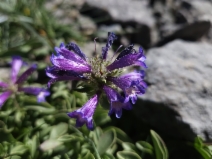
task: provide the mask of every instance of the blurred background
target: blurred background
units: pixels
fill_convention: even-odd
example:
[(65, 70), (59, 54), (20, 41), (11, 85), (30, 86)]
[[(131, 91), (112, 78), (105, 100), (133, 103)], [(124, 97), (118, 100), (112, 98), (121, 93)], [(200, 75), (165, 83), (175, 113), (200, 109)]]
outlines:
[[(107, 32), (114, 32), (118, 37), (113, 46), (114, 52), (121, 44), (125, 46), (134, 43), (136, 51), (140, 45), (144, 48), (147, 59), (146, 80), (148, 87), (146, 94), (139, 99), (132, 111), (124, 111), (121, 119), (116, 119), (113, 115), (110, 119), (107, 115), (107, 110), (100, 108), (96, 112), (94, 120), (99, 128), (105, 130), (112, 126), (117, 128), (128, 136), (133, 144), (139, 140), (147, 140), (151, 129), (157, 132), (163, 139), (168, 150), (170, 159), (210, 159), (201, 148), (201, 144), (210, 145), (212, 140), (212, 29), (211, 25), (212, 19), (212, 0), (102, 0), (0, 0), (0, 80), (8, 78), (10, 68), (9, 63), (12, 55), (20, 55), (26, 62), (39, 64), (37, 74), (30, 78), (29, 83), (35, 82), (45, 87), (48, 79), (45, 74), (45, 68), (51, 64), (49, 58), (55, 47), (62, 42), (76, 42), (80, 47), (87, 57), (91, 57), (95, 52), (94, 38), (97, 37), (97, 53), (101, 54), (101, 48), (107, 40)], [(26, 101), (21, 103), (28, 107), (18, 111), (12, 107), (12, 101), (8, 101), (1, 111), (0, 116), (1, 127), (0, 141), (11, 143), (15, 141), (24, 143), (30, 139), (33, 144), (35, 139), (38, 146), (51, 136), (51, 130), (58, 125), (65, 129), (65, 133), (69, 134), (77, 130), (68, 127), (67, 123), (74, 125), (74, 121), (67, 119), (65, 112), (69, 110), (74, 110), (85, 103), (87, 99), (86, 95), (74, 92), (71, 88), (71, 84), (62, 82), (51, 87), (52, 96), (47, 99), (47, 103), (41, 104), (35, 108), (35, 99), (23, 96), (17, 100)], [(58, 151), (48, 152), (53, 148), (46, 149), (41, 146), (46, 153), (34, 154), (36, 158), (54, 158)], [(36, 138), (37, 128), (42, 119), (45, 124), (42, 130), (51, 127), (44, 135)], [(29, 133), (28, 138), (20, 136), (21, 132)], [(82, 128), (82, 133), (89, 134), (86, 129)], [(30, 120), (31, 123), (21, 123), (21, 121)], [(151, 158), (151, 154), (146, 156), (142, 158)], [(28, 130), (27, 125), (34, 125)], [(27, 150), (22, 153), (27, 156)], [(79, 154), (79, 150), (72, 154)], [(38, 113), (33, 113), (34, 109)], [(39, 135), (41, 130), (39, 126)], [(25, 114), (29, 113), (30, 117)]]

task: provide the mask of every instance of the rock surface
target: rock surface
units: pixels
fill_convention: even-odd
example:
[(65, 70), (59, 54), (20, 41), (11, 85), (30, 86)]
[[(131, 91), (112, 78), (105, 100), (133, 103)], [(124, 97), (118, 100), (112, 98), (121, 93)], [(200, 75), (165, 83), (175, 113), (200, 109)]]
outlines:
[(133, 0), (117, 1), (112, 0), (102, 1), (101, 2), (98, 0), (87, 0), (85, 1), (89, 4), (88, 5), (103, 9), (103, 10), (107, 10), (111, 17), (115, 20), (121, 21), (124, 22), (134, 21), (141, 24), (145, 24), (151, 27), (152, 26), (154, 25), (154, 18), (153, 18), (151, 10), (149, 8), (148, 3), (150, 2), (146, 1)]
[(147, 54), (147, 63), (148, 67), (146, 80), (149, 86), (146, 94), (142, 97), (142, 101), (138, 105), (136, 111), (142, 114), (142, 119), (149, 124), (168, 135), (171, 135), (180, 138), (192, 139), (196, 134), (201, 136), (206, 140), (212, 140), (212, 79), (212, 45), (205, 43), (189, 42), (178, 40), (176, 40), (160, 48), (154, 48), (149, 50)]

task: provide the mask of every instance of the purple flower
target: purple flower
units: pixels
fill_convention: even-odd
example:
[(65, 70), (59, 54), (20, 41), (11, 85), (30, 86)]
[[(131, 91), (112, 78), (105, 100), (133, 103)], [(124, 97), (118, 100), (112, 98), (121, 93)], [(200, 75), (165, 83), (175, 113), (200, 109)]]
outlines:
[(97, 106), (98, 102), (99, 95), (97, 94), (95, 94), (86, 104), (79, 109), (74, 111), (74, 112), (67, 113), (68, 116), (72, 118), (76, 118), (77, 119), (76, 122), (76, 127), (80, 127), (85, 124), (86, 124), (86, 125), (89, 130), (93, 130), (94, 126), (93, 125), (93, 115)]
[[(116, 117), (120, 118), (122, 114), (122, 109), (126, 109), (128, 110), (132, 109), (131, 101), (134, 105), (138, 95), (144, 94), (147, 87), (146, 83), (143, 81), (144, 77), (144, 71), (134, 72), (123, 75), (121, 75), (121, 68), (134, 65), (147, 68), (145, 61), (146, 57), (144, 56), (143, 49), (140, 47), (137, 53), (131, 44), (120, 53), (115, 60), (111, 63), (111, 59), (107, 59), (108, 52), (112, 45), (113, 41), (118, 37), (113, 33), (108, 33), (108, 38), (106, 46), (102, 47), (102, 55), (98, 55), (88, 60), (85, 55), (75, 43), (70, 43), (66, 45), (62, 43), (59, 47), (55, 47), (56, 54), (52, 54), (51, 59), (53, 66), (47, 68), (46, 71), (47, 76), (51, 78), (48, 84), (49, 87), (53, 82), (61, 81), (74, 80), (78, 81), (82, 81), (82, 86), (89, 86), (95, 94), (83, 107), (75, 111), (67, 114), (69, 117), (77, 119), (76, 124), (77, 127), (81, 127), (85, 123), (89, 129), (93, 129), (93, 124), (92, 117), (94, 113), (99, 99), (102, 93), (105, 93), (110, 103), (110, 108), (109, 115), (115, 113)], [(124, 92), (126, 96), (121, 96), (117, 91), (117, 87), (121, 88)]]
[(11, 77), (9, 82), (8, 83), (0, 81), (0, 88), (4, 91), (1, 95), (0, 93), (0, 108), (2, 107), (4, 103), (12, 94), (17, 92), (22, 91), (25, 93), (35, 95), (37, 96), (37, 100), (38, 102), (42, 102), (45, 101), (45, 97), (51, 94), (46, 90), (42, 88), (34, 87), (23, 87), (23, 82), (35, 71), (37, 67), (36, 65), (32, 65), (23, 73), (18, 77), (18, 74), (23, 64), (23, 62), (21, 58), (17, 56), (14, 56), (12, 60), (12, 64)]
[(128, 110), (132, 109), (132, 106), (130, 102), (125, 102), (125, 98), (123, 97), (119, 94), (115, 90), (108, 86), (104, 86), (103, 89), (105, 92), (107, 97), (110, 101), (110, 108), (109, 115), (110, 115), (114, 113), (115, 113), (117, 118), (120, 118), (122, 114), (122, 109), (124, 109)]
[(135, 71), (137, 72), (132, 72), (121, 76), (119, 77), (110, 77), (109, 80), (124, 91), (126, 99), (125, 97), (125, 100), (126, 102), (130, 100), (128, 99), (131, 99), (132, 103), (135, 104), (137, 99), (137, 95), (141, 95), (144, 94), (147, 87), (146, 83), (143, 80), (145, 73), (144, 75), (144, 71)]

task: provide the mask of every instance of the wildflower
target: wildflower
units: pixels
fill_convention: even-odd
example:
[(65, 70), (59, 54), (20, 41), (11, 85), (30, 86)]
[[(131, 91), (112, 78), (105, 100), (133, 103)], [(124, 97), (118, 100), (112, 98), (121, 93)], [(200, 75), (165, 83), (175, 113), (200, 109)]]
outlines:
[(98, 103), (99, 94), (95, 94), (84, 106), (77, 110), (73, 112), (68, 113), (68, 116), (72, 118), (77, 118), (76, 122), (76, 126), (79, 127), (80, 127), (86, 123), (86, 125), (88, 128), (88, 129), (92, 130), (93, 128), (93, 115)]
[(23, 82), (35, 71), (37, 67), (36, 65), (32, 65), (23, 73), (18, 77), (19, 70), (20, 70), (23, 63), (22, 59), (20, 57), (16, 56), (17, 57), (13, 57), (12, 62), (12, 67), (10, 80), (8, 83), (0, 81), (0, 88), (4, 91), (2, 92), (4, 93), (0, 94), (0, 108), (2, 107), (4, 103), (13, 93), (22, 92), (23, 92), (27, 94), (31, 94), (37, 96), (37, 100), (38, 102), (42, 102), (45, 101), (45, 97), (51, 94), (50, 93), (50, 92), (43, 88), (37, 87), (25, 87), (23, 86)]
[[(55, 82), (60, 81), (69, 80), (73, 80), (82, 81), (82, 86), (85, 87), (89, 86), (92, 88), (91, 92), (95, 95), (82, 107), (78, 109), (73, 112), (68, 113), (68, 116), (72, 118), (76, 118), (76, 126), (80, 127), (86, 123), (87, 128), (91, 130), (93, 129), (93, 115), (98, 104), (99, 99), (104, 92), (108, 99), (110, 104), (110, 108), (109, 115), (115, 113), (116, 117), (120, 118), (122, 114), (122, 109), (129, 110), (133, 108), (131, 103), (135, 104), (138, 95), (144, 94), (147, 87), (146, 83), (143, 81), (144, 75), (144, 71), (138, 71), (122, 75), (122, 68), (133, 65), (140, 66), (146, 68), (145, 59), (146, 59), (143, 53), (143, 49), (140, 47), (138, 51), (134, 51), (133, 45), (130, 45), (122, 51), (119, 54), (113, 62), (107, 58), (108, 52), (114, 40), (117, 38), (115, 34), (108, 32), (108, 39), (105, 47), (102, 47), (102, 55), (100, 56), (98, 55), (90, 59), (86, 59), (85, 55), (75, 43), (70, 43), (66, 45), (62, 43), (59, 47), (55, 47), (56, 54), (52, 54), (51, 59), (53, 66), (46, 68), (46, 74), (51, 78), (47, 85), (49, 86)], [(118, 87), (124, 91), (124, 96), (121, 96), (118, 92)]]

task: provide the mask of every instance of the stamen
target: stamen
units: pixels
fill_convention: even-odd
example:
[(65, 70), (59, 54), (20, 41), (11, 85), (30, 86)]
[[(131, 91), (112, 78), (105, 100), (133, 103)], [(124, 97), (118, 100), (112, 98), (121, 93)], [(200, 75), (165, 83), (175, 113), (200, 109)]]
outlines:
[(116, 51), (111, 59), (112, 60), (117, 53), (118, 51), (123, 45), (120, 45)]

